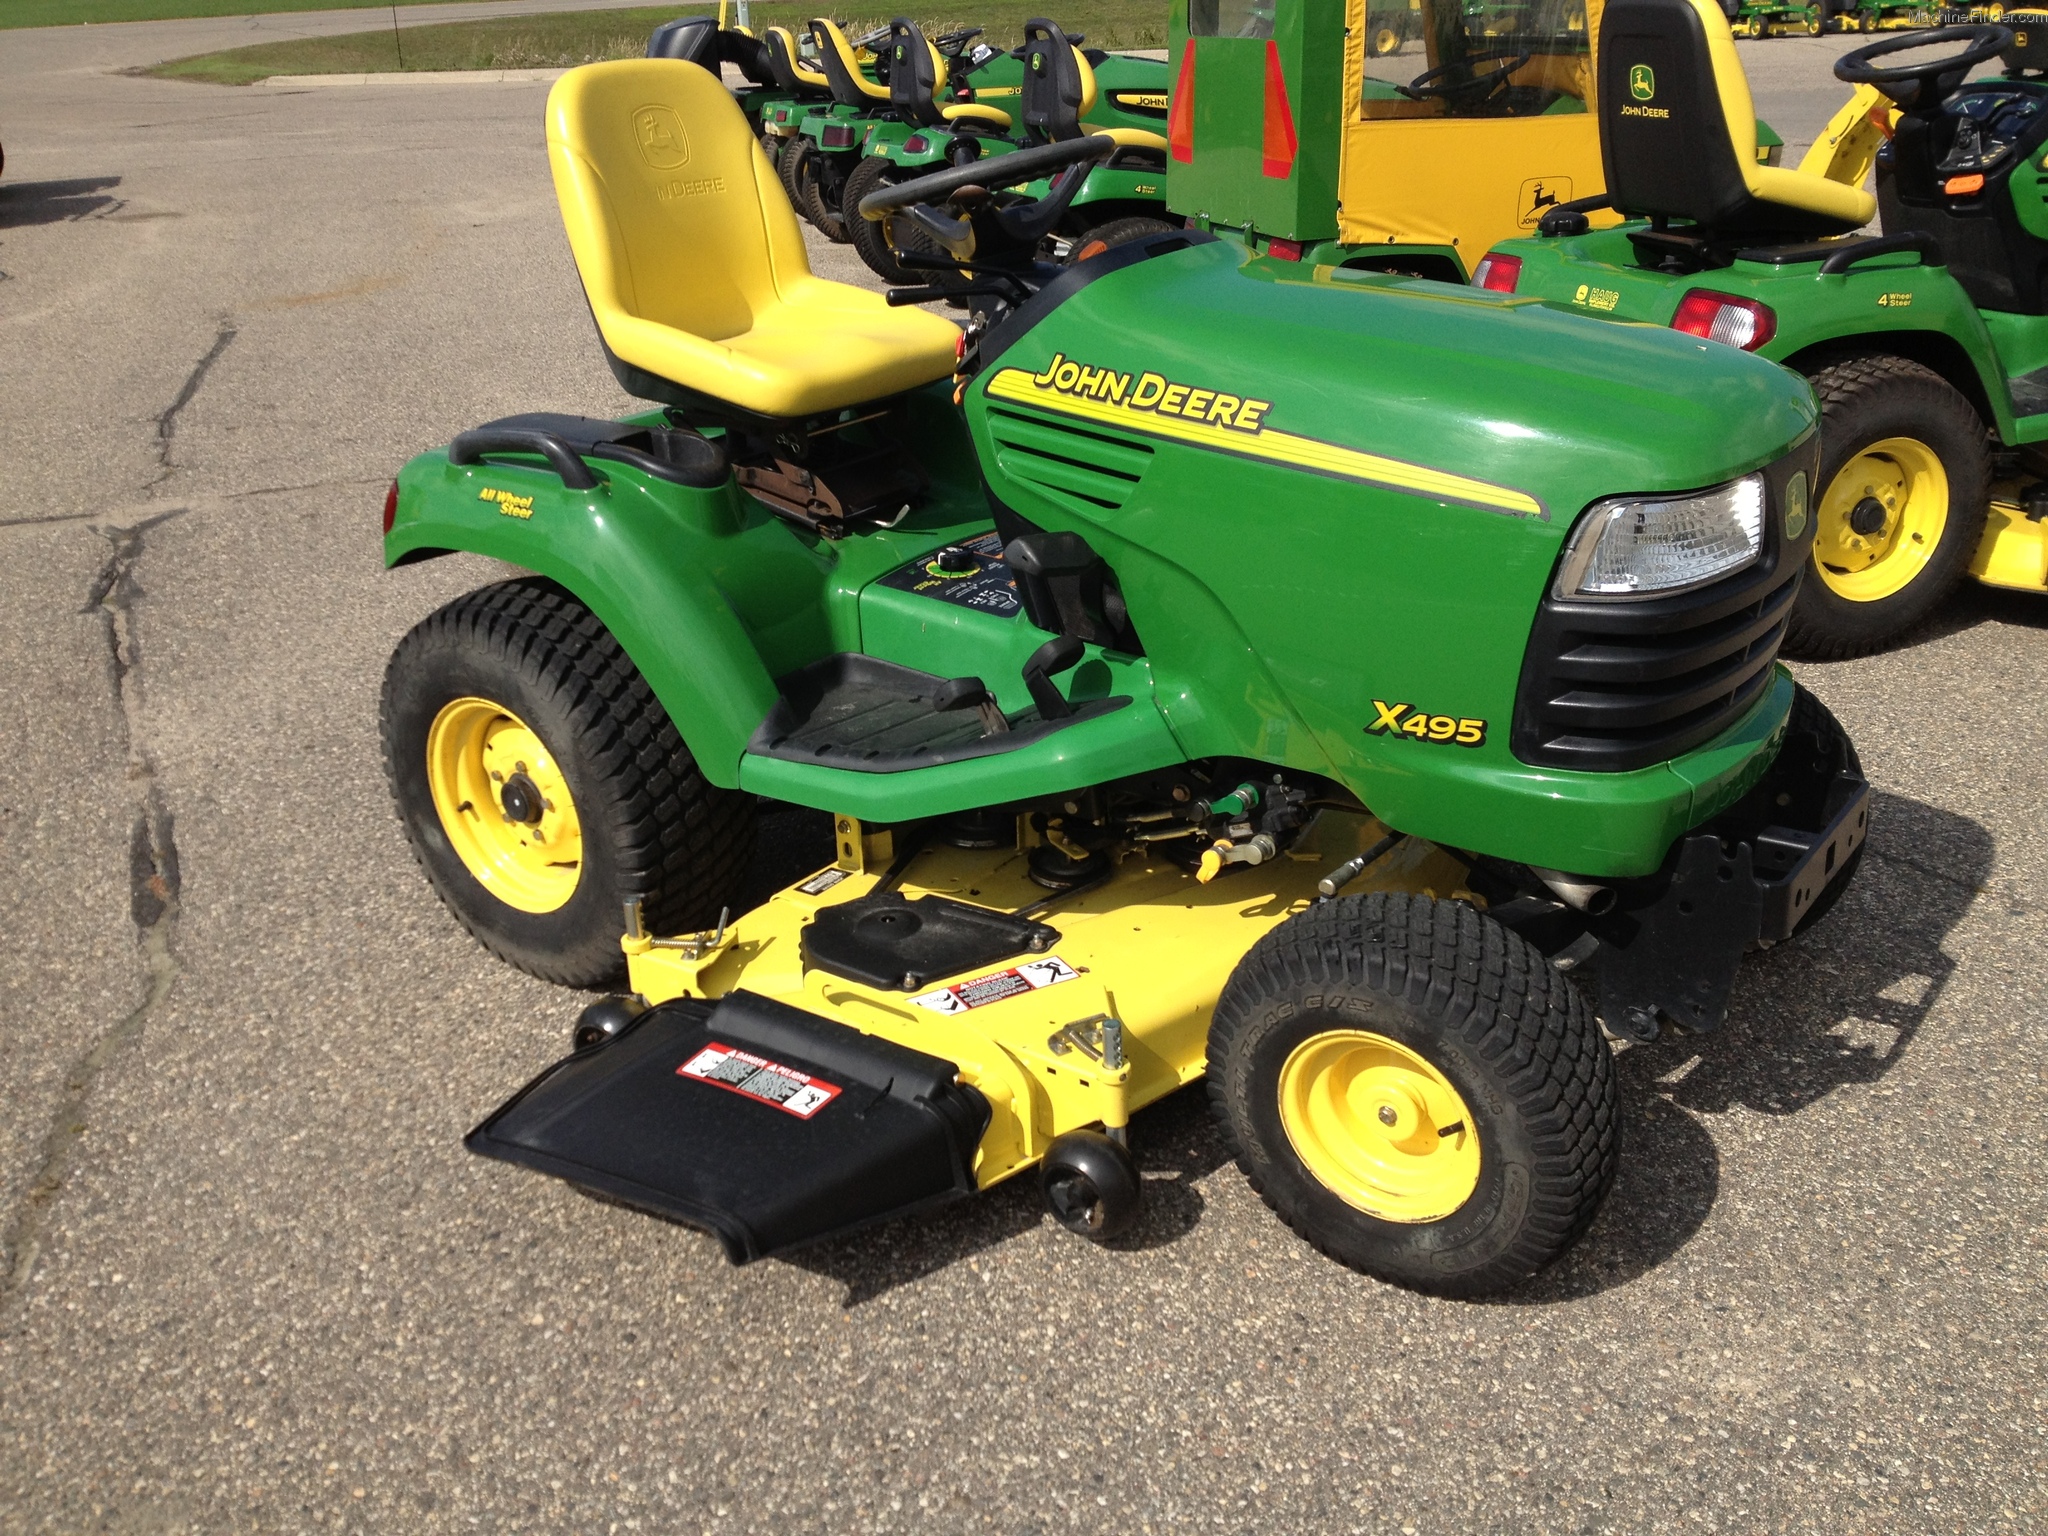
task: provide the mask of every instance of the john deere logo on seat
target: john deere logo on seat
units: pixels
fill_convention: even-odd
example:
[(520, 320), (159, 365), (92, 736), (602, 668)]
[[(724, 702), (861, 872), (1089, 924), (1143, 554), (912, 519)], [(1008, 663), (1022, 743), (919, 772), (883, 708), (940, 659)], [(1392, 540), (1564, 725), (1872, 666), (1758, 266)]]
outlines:
[(672, 170), (684, 166), (689, 160), (688, 138), (675, 110), (665, 105), (655, 104), (635, 109), (632, 118), (635, 137), (643, 157), (650, 166), (658, 170)]
[(1629, 88), (1632, 96), (1637, 100), (1646, 102), (1654, 98), (1655, 92), (1655, 84), (1654, 73), (1650, 66), (1639, 64), (1631, 67), (1628, 78)]

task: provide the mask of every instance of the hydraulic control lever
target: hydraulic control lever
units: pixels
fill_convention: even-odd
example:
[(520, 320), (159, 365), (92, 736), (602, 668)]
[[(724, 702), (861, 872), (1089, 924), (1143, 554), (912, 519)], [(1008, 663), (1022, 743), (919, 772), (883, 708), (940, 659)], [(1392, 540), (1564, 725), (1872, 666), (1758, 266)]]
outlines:
[(1036, 649), (1023, 665), (1022, 676), (1043, 720), (1065, 719), (1073, 714), (1072, 706), (1052, 679), (1053, 675), (1072, 667), (1080, 660), (1084, 652), (1083, 642), (1073, 635), (1060, 635), (1046, 642)]
[(972, 708), (978, 712), (985, 737), (1006, 732), (1011, 728), (998, 703), (979, 676), (963, 676), (948, 680), (934, 692), (933, 706), (936, 711), (945, 712)]

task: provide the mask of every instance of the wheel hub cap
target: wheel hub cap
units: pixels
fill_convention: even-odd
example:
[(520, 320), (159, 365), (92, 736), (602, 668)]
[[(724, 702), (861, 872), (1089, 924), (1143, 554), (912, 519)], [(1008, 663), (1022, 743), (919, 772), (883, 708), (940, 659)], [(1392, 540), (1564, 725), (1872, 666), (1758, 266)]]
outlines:
[(437, 814), (453, 852), (479, 883), (510, 907), (532, 913), (554, 912), (569, 901), (580, 881), (582, 840), (579, 816), (565, 777), (547, 746), (517, 715), (494, 701), (471, 697), (454, 700), (440, 709), (428, 731), (426, 751), (428, 781)]
[(1359, 1031), (1333, 1031), (1310, 1037), (1291, 1053), (1281, 1070), (1279, 1085), (1281, 1117), (1291, 1144), (1315, 1179), (1354, 1207), (1387, 1221), (1418, 1223), (1439, 1220), (1460, 1208), (1476, 1188), (1481, 1166), (1479, 1139), (1464, 1101), (1447, 1077), (1420, 1053), (1385, 1036)]
[(1920, 575), (1940, 542), (1949, 511), (1950, 491), (1947, 474), (1933, 449), (1917, 439), (1898, 437), (1872, 443), (1841, 466), (1818, 502), (1814, 551), (1816, 573), (1831, 591), (1851, 601), (1873, 602), (1895, 595)]

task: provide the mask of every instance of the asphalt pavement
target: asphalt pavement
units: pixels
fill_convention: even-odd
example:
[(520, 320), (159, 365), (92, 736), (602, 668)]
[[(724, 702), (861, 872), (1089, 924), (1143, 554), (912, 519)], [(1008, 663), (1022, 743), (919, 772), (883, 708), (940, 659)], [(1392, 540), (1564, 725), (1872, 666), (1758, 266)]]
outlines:
[[(496, 571), (469, 557), (381, 571), (377, 513), (395, 467), (470, 424), (523, 409), (624, 410), (581, 303), (544, 168), (540, 85), (234, 90), (116, 72), (233, 40), (238, 21), (7, 32), (0, 48), (0, 1084), (0, 1532), (707, 1531), (2026, 1532), (2048, 1524), (2043, 1370), (2048, 909), (2041, 812), (2048, 786), (2048, 599), (1966, 590), (1931, 633), (1889, 656), (1798, 671), (1849, 725), (1879, 794), (1868, 862), (1825, 926), (1748, 964), (1724, 1032), (1625, 1052), (1626, 1161), (1598, 1225), (1560, 1267), (1493, 1305), (1433, 1302), (1348, 1273), (1290, 1237), (1227, 1162), (1198, 1093), (1167, 1101), (1134, 1125), (1150, 1201), (1136, 1236), (1098, 1249), (1056, 1230), (1021, 1183), (929, 1217), (737, 1271), (711, 1241), (463, 1152), (462, 1133), (561, 1050), (578, 999), (491, 962), (440, 909), (407, 855), (378, 767), (374, 713), (384, 659), (411, 623)], [(1797, 148), (1839, 101), (1831, 40), (1744, 43), (1761, 110)], [(761, 881), (806, 856), (804, 818), (778, 817)], [(346, 29), (332, 16), (265, 18), (264, 31)]]

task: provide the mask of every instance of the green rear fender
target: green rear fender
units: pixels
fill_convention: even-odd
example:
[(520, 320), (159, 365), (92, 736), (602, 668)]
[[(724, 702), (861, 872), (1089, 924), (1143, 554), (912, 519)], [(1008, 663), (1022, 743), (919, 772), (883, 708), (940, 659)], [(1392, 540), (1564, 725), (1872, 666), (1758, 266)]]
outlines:
[(833, 648), (827, 604), (803, 599), (827, 581), (827, 566), (778, 525), (756, 523), (743, 512), (733, 486), (697, 491), (665, 486), (658, 497), (628, 474), (609, 474), (594, 491), (570, 491), (550, 472), (515, 462), (455, 466), (438, 449), (415, 458), (399, 475), (399, 511), (384, 544), (387, 566), (454, 550), (482, 554), (557, 581), (591, 609), (626, 651), (680, 730), (706, 776), (719, 787), (737, 787), (744, 746), (778, 698), (772, 676)]

